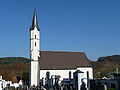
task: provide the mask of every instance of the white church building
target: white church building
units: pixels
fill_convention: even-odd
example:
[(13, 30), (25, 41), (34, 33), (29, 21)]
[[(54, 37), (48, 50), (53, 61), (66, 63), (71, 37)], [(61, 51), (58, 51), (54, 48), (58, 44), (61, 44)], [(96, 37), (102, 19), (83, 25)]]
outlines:
[(34, 85), (36, 86), (39, 85), (39, 80), (46, 77), (46, 72), (50, 71), (50, 75), (59, 75), (61, 80), (64, 78), (69, 78), (69, 72), (71, 71), (72, 73), (76, 71), (76, 70), (80, 70), (80, 71), (84, 72), (83, 77), (86, 78), (87, 78), (87, 72), (89, 72), (88, 75), (89, 73), (89, 78), (93, 79), (93, 70), (91, 64), (89, 60), (85, 54), (84, 52), (72, 52), (56, 51), (40, 51), (40, 39), (41, 41), (40, 34), (40, 29), (38, 25), (36, 10), (35, 8), (34, 12), (32, 24), (30, 28), (30, 57), (31, 61), (30, 76), (30, 84), (31, 86)]

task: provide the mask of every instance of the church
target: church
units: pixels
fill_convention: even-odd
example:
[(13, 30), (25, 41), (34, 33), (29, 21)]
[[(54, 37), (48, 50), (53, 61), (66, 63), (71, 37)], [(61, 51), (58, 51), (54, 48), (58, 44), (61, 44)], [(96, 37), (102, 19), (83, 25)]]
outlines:
[(41, 41), (40, 34), (40, 29), (38, 23), (36, 11), (36, 9), (35, 8), (34, 13), (31, 27), (30, 28), (30, 57), (31, 61), (30, 68), (30, 84), (31, 86), (34, 85), (36, 86), (39, 85), (39, 80), (46, 77), (46, 72), (50, 71), (50, 75), (59, 75), (61, 80), (64, 78), (68, 78), (69, 76), (69, 72), (73, 73), (74, 72), (77, 70), (79, 70), (83, 72), (84, 74), (84, 78), (87, 78), (87, 72), (89, 72), (89, 78), (92, 79), (93, 77), (93, 69), (91, 65), (90, 60), (89, 60), (84, 52), (73, 52), (57, 51), (41, 51), (40, 48), (40, 39)]

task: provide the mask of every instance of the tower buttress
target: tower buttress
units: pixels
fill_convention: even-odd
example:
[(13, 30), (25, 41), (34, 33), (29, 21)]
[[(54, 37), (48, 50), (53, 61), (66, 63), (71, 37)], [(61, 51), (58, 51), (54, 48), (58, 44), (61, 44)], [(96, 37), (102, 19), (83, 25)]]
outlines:
[(38, 58), (40, 57), (40, 53), (39, 48), (40, 50), (39, 46), (40, 48), (40, 30), (38, 25), (37, 16), (36, 10), (35, 8), (34, 12), (32, 24), (30, 28), (30, 59), (32, 60), (31, 63), (30, 78), (30, 84), (31, 86), (34, 85), (36, 86), (39, 85), (39, 78), (40, 80), (39, 75), (40, 77), (39, 68), (39, 63)]

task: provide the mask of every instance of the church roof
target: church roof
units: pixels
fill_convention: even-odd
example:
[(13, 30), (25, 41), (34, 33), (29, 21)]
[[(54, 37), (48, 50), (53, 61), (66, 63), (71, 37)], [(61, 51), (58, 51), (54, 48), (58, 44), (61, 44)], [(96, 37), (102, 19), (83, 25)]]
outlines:
[(92, 67), (90, 62), (86, 55), (84, 54), (86, 53), (80, 52), (69, 52), (55, 51), (40, 51), (40, 55), (39, 62), (41, 71), (42, 70), (59, 70), (72, 69), (76, 69), (80, 67)]
[(39, 29), (37, 17), (36, 9), (35, 7), (33, 17), (32, 24), (30, 28), (30, 30), (34, 30), (34, 29), (36, 26), (39, 31)]

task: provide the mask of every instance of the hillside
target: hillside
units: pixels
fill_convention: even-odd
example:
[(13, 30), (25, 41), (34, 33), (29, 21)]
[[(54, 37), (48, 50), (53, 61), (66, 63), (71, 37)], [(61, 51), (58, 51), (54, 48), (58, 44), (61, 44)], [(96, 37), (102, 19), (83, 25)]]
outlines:
[[(12, 80), (13, 82), (17, 82), (21, 79), (26, 80), (28, 80), (29, 75), (28, 73), (29, 69), (30, 59), (19, 57), (7, 57), (5, 58), (0, 58), (0, 75), (3, 75), (3, 78), (6, 80)], [(120, 69), (120, 55), (114, 55), (112, 56), (101, 57), (96, 61), (91, 61), (92, 67), (93, 65), (94, 73), (94, 77), (96, 78), (105, 77), (103, 76), (108, 77), (109, 77), (109, 73), (111, 72), (115, 72), (117, 67), (118, 68)]]
[(13, 82), (17, 82), (20, 80), (18, 79), (23, 79), (24, 77), (24, 75), (28, 74), (29, 66), (29, 64), (30, 60), (26, 58), (18, 57), (7, 57), (5, 58), (0, 58), (0, 75), (4, 76), (3, 77), (3, 79), (8, 80), (12, 80)]
[(98, 78), (101, 77), (109, 77), (111, 72), (116, 72), (116, 68), (120, 69), (120, 55), (114, 55), (112, 56), (101, 57), (96, 61), (91, 61), (91, 63), (94, 69), (94, 77)]

